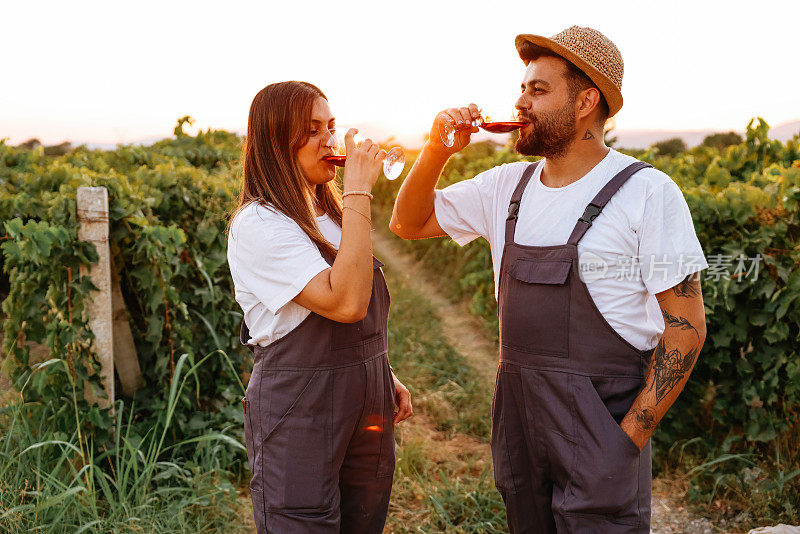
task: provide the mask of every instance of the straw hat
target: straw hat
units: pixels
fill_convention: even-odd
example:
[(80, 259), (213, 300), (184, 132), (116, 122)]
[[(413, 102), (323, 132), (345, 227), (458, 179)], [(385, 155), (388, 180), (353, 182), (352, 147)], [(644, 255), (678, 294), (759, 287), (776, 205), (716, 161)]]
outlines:
[(597, 86), (605, 98), (609, 106), (610, 116), (614, 115), (622, 108), (623, 101), (621, 90), (624, 66), (620, 52), (614, 44), (600, 32), (588, 27), (573, 26), (549, 38), (537, 35), (522, 34), (517, 36), (515, 40), (515, 46), (526, 65), (530, 62), (530, 57), (523, 57), (521, 48), (525, 42), (529, 42), (537, 47), (548, 50), (566, 59), (574, 64), (588, 76)]

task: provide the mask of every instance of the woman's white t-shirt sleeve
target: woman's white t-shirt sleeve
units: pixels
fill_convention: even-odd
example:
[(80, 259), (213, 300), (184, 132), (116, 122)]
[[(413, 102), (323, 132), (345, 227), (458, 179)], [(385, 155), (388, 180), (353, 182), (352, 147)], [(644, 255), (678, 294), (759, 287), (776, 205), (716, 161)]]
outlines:
[(487, 170), (471, 178), (451, 185), (441, 190), (435, 190), (434, 209), (437, 220), (441, 228), (457, 243), (462, 247), (478, 237), (488, 238), (492, 231), (494, 215), (493, 204), (496, 196), (495, 191), (499, 173), (504, 165)]
[(239, 223), (248, 225), (244, 232), (238, 224), (233, 238), (235, 250), (231, 256), (234, 260), (232, 268), (236, 270), (237, 278), (242, 281), (248, 291), (254, 295), (274, 314), (301, 292), (312, 278), (330, 267), (311, 240), (293, 220), (264, 208), (260, 207)]
[(639, 256), (643, 281), (649, 293), (656, 294), (674, 287), (690, 274), (700, 271), (708, 267), (703, 251), (696, 234), (689, 208), (678, 186), (671, 179), (656, 187), (646, 200), (641, 224), (638, 230), (639, 246)]

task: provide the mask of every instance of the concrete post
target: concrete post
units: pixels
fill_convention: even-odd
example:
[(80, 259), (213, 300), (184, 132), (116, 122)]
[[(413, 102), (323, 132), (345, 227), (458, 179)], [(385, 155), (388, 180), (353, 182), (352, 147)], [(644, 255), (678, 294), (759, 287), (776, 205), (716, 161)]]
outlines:
[(78, 235), (79, 240), (91, 242), (96, 246), (99, 257), (98, 263), (91, 266), (87, 273), (99, 291), (93, 293), (88, 302), (89, 325), (95, 336), (93, 349), (101, 366), (101, 379), (107, 398), (96, 397), (90, 393), (88, 400), (95, 402), (102, 407), (110, 407), (114, 399), (114, 356), (111, 278), (109, 241), (109, 214), (107, 190), (102, 187), (79, 187), (77, 191), (77, 214), (80, 225)]

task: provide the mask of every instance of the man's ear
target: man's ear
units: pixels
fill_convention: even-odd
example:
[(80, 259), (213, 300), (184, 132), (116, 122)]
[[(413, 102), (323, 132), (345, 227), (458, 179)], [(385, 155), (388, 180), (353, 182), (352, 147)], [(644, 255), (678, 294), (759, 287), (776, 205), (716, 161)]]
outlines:
[(601, 95), (598, 89), (593, 87), (590, 87), (578, 93), (578, 100), (579, 106), (577, 112), (579, 120), (588, 116), (599, 104)]

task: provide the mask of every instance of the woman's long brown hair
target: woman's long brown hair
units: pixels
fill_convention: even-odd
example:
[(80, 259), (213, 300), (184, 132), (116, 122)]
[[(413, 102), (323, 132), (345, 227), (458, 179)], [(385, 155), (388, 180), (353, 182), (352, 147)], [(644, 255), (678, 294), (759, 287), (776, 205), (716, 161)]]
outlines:
[(309, 184), (296, 160), (297, 151), (306, 144), (311, 124), (311, 117), (314, 103), (317, 98), (327, 98), (320, 89), (310, 83), (298, 81), (288, 81), (269, 85), (261, 90), (254, 98), (250, 108), (242, 161), (242, 185), (236, 208), (229, 219), (229, 227), (238, 212), (246, 205), (255, 201), (261, 205), (278, 211), (293, 219), (321, 250), (332, 256), (336, 256), (336, 250), (323, 236), (316, 223), (316, 207), (323, 209), (338, 225), (342, 225), (342, 207), (341, 190), (336, 180), (315, 186), (313, 197), (308, 194)]

